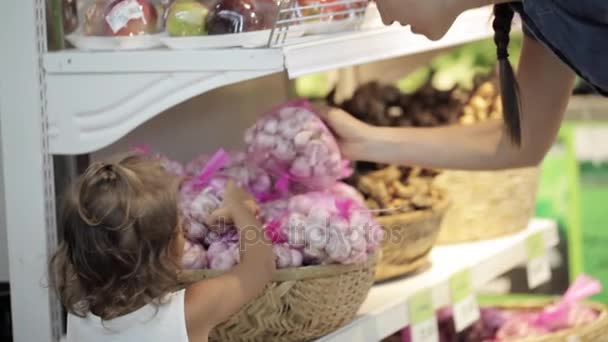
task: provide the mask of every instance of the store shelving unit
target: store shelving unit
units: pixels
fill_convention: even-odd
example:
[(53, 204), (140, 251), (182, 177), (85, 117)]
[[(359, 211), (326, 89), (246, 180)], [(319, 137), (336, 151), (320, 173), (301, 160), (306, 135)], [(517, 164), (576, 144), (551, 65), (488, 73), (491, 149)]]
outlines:
[[(14, 338), (15, 342), (46, 341), (59, 341), (62, 328), (61, 307), (47, 286), (46, 275), (48, 258), (57, 241), (53, 155), (72, 155), (97, 151), (111, 144), (146, 121), (173, 106), (215, 88), (280, 72), (286, 72), (290, 77), (443, 48), (488, 37), (491, 33), (488, 8), (476, 10), (464, 14), (445, 38), (437, 42), (431, 42), (398, 26), (382, 28), (367, 25), (363, 31), (311, 38), (276, 48), (203, 51), (180, 51), (158, 50), (131, 52), (97, 53), (71, 51), (47, 52), (45, 0), (21, 0), (4, 7), (0, 15), (0, 40), (3, 44), (0, 60), (0, 105), (3, 179), (5, 188), (6, 225), (8, 236)], [(363, 310), (377, 311), (374, 300), (383, 296), (376, 287)], [(386, 321), (385, 333), (403, 326), (408, 321), (402, 316), (399, 322)], [(354, 325), (368, 324), (374, 316), (363, 312)], [(423, 286), (427, 276), (419, 276), (403, 287)], [(434, 252), (437, 257), (451, 248), (443, 248)], [(477, 259), (482, 266), (494, 258)], [(482, 245), (473, 245), (471, 251), (482, 250)]]
[(154, 116), (175, 105), (202, 93), (219, 87), (284, 71), (291, 77), (381, 60), (393, 57), (416, 54), (486, 38), (492, 33), (489, 23), (490, 12), (488, 8), (480, 8), (463, 14), (443, 40), (432, 42), (421, 36), (412, 34), (407, 26), (377, 27), (379, 19), (372, 15), (362, 31), (303, 38), (283, 47), (259, 49), (231, 49), (184, 51), (156, 50), (128, 52), (96, 52), (66, 51), (46, 53), (42, 56), (46, 76), (49, 123), (49, 150), (55, 154), (74, 154), (91, 152), (109, 145)]
[(415, 276), (374, 286), (353, 322), (332, 334), (318, 340), (318, 342), (356, 342), (379, 341), (409, 325), (407, 305), (410, 297), (422, 289), (431, 289), (435, 309), (451, 306), (448, 281), (452, 275), (467, 268), (471, 271), (472, 283), (474, 287), (479, 288), (508, 271), (528, 261), (526, 246), (526, 239), (536, 233), (542, 233), (547, 250), (557, 245), (559, 239), (556, 224), (549, 220), (533, 219), (525, 230), (515, 235), (481, 242), (435, 247), (431, 254), (431, 268)]

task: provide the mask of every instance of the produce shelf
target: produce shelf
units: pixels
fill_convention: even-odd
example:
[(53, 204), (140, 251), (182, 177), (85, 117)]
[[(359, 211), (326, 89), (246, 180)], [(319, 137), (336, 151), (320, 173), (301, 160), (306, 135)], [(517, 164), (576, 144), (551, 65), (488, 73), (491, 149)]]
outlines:
[(409, 26), (405, 27), (395, 24), (383, 28), (379, 14), (370, 14), (366, 22), (366, 27), (372, 27), (358, 32), (340, 34), (316, 40), (283, 47), (283, 53), (285, 57), (285, 68), (290, 78), (317, 72), (372, 62), (395, 57), (413, 55), (424, 52), (441, 49), (491, 37), (494, 33), (491, 24), (491, 8), (484, 7), (465, 12), (458, 18), (450, 30), (441, 40), (431, 41), (420, 35), (413, 34)]
[(292, 78), (310, 73), (376, 61), (393, 57), (406, 56), (456, 45), (489, 37), (492, 33), (490, 25), (490, 8), (480, 8), (463, 13), (449, 32), (442, 40), (433, 42), (419, 35), (414, 35), (409, 28), (396, 25), (382, 28), (377, 12), (371, 10), (362, 29), (356, 32), (304, 37), (281, 47), (256, 49), (183, 50), (177, 51), (165, 49), (122, 52), (90, 52), (71, 50), (44, 53), (43, 64), (46, 75), (47, 112), (49, 119), (49, 149), (52, 154), (77, 154), (93, 152), (113, 143), (143, 123), (165, 110), (192, 97), (219, 87), (284, 71)]
[(377, 285), (373, 287), (354, 321), (337, 331), (318, 340), (318, 342), (344, 341), (357, 342), (379, 341), (409, 325), (407, 305), (410, 296), (423, 289), (431, 289), (433, 302), (436, 309), (451, 305), (449, 290), (448, 279), (457, 272), (470, 268), (473, 286), (479, 288), (508, 271), (528, 261), (526, 239), (536, 233), (542, 232), (546, 249), (556, 246), (559, 239), (555, 221), (540, 219), (532, 219), (526, 230), (512, 236), (479, 242), (435, 247), (431, 254), (432, 267), (416, 276)]

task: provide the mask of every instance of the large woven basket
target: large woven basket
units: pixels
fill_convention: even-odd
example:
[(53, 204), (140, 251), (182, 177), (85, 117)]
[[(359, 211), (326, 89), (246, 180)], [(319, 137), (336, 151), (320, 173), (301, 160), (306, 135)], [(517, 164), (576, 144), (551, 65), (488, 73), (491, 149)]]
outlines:
[[(372, 257), (367, 263), (356, 265), (338, 265), (312, 266), (277, 270), (271, 283), (260, 297), (247, 304), (227, 321), (214, 328), (209, 337), (210, 341), (246, 341), (275, 342), (308, 341), (325, 335), (352, 321), (374, 282), (374, 269), (376, 258)], [(208, 270), (186, 272), (181, 278), (182, 283), (191, 283), (219, 275), (220, 272)]]
[(452, 171), (444, 171), (437, 176), (434, 183), (446, 191), (451, 204), (442, 223), (441, 232), (438, 240), (439, 244), (455, 243), (488, 239), (515, 233), (526, 228), (529, 220), (533, 215), (539, 178), (539, 167), (486, 172)]
[(379, 223), (385, 231), (385, 236), (382, 243), (381, 257), (376, 268), (376, 282), (408, 274), (414, 272), (428, 264), (427, 256), (436, 242), (439, 233), (441, 222), (448, 207), (448, 201), (444, 199), (429, 209), (388, 216), (381, 216), (377, 218)]
[[(602, 304), (594, 302), (585, 302), (586, 305), (600, 313), (596, 321), (592, 323), (574, 328), (561, 331), (540, 337), (531, 337), (522, 339), (512, 340), (512, 342), (604, 342), (608, 341), (608, 308)], [(538, 301), (534, 301), (528, 304), (524, 301), (523, 301), (513, 305), (501, 305), (500, 308), (509, 309), (529, 309), (540, 308)], [(545, 304), (550, 304), (550, 301)]]

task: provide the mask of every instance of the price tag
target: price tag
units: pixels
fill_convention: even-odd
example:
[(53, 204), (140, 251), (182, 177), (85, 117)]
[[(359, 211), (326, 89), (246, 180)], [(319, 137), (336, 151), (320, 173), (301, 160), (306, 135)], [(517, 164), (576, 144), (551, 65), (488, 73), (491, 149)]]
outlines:
[(473, 289), (470, 270), (466, 269), (453, 275), (449, 281), (451, 297), (452, 301), (455, 326), (457, 332), (461, 332), (480, 318), (480, 313), (479, 308)]
[(139, 19), (144, 19), (144, 13), (142, 7), (137, 0), (126, 0), (120, 3), (119, 3), (112, 8), (105, 18), (106, 22), (110, 27), (113, 32), (116, 33), (127, 25), (130, 20)]
[(438, 328), (432, 298), (431, 290), (424, 290), (414, 295), (408, 302), (408, 307), (410, 320), (411, 342), (439, 342), (439, 337)]
[(551, 278), (551, 271), (550, 266), (546, 252), (545, 247), (543, 234), (539, 232), (530, 236), (526, 240), (526, 247), (529, 260), (526, 269), (527, 273), (528, 285), (530, 288), (534, 288), (550, 280)]

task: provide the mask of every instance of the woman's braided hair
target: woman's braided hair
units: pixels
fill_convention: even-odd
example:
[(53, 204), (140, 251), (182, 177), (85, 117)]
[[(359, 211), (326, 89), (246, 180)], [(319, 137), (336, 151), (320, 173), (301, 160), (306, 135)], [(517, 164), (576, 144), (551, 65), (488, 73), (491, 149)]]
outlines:
[(510, 3), (499, 4), (494, 6), (494, 15), (493, 28), (495, 33), (494, 40), (497, 47), (497, 53), (500, 83), (500, 88), (502, 101), (504, 121), (507, 133), (514, 143), (519, 146), (522, 138), (520, 121), (521, 109), (519, 98), (519, 89), (513, 68), (509, 60), (508, 46), (510, 39), (511, 26), (514, 15), (514, 11)]

